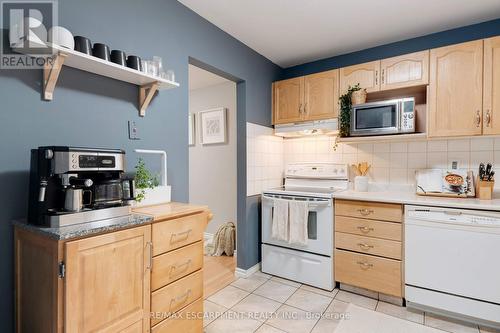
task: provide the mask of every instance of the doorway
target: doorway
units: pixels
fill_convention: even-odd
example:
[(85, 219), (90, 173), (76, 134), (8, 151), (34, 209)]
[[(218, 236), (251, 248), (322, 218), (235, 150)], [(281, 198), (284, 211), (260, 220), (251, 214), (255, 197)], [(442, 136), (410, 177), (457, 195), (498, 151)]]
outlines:
[(209, 223), (205, 232), (205, 251), (204, 294), (206, 298), (235, 280), (234, 273), (236, 265), (236, 256), (210, 256), (214, 243), (214, 236), (220, 227), (231, 221), (236, 227), (237, 217), (237, 103), (236, 83), (217, 74), (189, 63), (189, 200), (191, 204), (207, 205), (214, 215), (213, 220)]

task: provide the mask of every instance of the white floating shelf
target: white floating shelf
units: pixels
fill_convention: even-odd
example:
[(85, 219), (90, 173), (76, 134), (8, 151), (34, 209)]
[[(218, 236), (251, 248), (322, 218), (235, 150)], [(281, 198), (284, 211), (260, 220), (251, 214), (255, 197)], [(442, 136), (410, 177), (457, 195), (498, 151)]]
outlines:
[(143, 72), (123, 66), (89, 55), (53, 44), (46, 44), (53, 49), (55, 60), (53, 66), (46, 65), (44, 69), (44, 80), (43, 84), (44, 90), (44, 99), (48, 100), (52, 100), (53, 96), (53, 91), (62, 66), (64, 65), (103, 76), (130, 83), (140, 87), (139, 98), (139, 111), (141, 116), (145, 116), (145, 111), (156, 91), (170, 89), (180, 87), (179, 83), (143, 73)]
[(337, 142), (346, 143), (360, 143), (373, 142), (396, 141), (422, 140), (427, 139), (427, 133), (415, 133), (411, 134), (401, 134), (389, 135), (371, 136), (349, 137), (339, 137)]

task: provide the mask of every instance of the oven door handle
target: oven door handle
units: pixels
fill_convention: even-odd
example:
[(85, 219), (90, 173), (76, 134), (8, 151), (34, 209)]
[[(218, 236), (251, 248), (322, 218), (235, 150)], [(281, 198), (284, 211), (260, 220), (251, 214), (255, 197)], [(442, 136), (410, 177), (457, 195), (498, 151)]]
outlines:
[(309, 209), (314, 209), (314, 208), (327, 206), (328, 207), (332, 206), (332, 201), (328, 199), (310, 200), (294, 200), (294, 199), (290, 197), (284, 198), (280, 196), (274, 196), (262, 195), (263, 202), (267, 202), (272, 204), (274, 199), (279, 199), (288, 201), (292, 202), (293, 201), (304, 201), (309, 203)]

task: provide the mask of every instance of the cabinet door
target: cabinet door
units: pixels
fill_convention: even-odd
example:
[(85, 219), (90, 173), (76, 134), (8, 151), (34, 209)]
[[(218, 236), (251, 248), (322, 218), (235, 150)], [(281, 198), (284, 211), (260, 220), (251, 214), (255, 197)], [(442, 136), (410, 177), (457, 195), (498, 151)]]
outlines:
[(381, 90), (387, 90), (428, 84), (429, 66), (429, 50), (418, 52), (381, 60)]
[(380, 71), (380, 61), (374, 61), (366, 63), (360, 64), (342, 68), (340, 70), (341, 94), (347, 92), (349, 86), (353, 86), (359, 83), (361, 88), (365, 88), (368, 92), (372, 92), (379, 91), (380, 89), (379, 75)]
[(305, 118), (308, 120), (313, 120), (326, 119), (338, 117), (338, 112), (339, 106), (338, 102), (339, 96), (339, 75), (338, 70), (331, 70), (329, 71), (323, 72), (306, 76), (304, 81), (305, 91), (304, 108)]
[(273, 82), (273, 116), (274, 124), (292, 123), (303, 119), (303, 109), (304, 87), (304, 77), (300, 77), (281, 81)]
[(428, 102), (428, 128), (430, 137), (457, 136), (480, 135), (482, 131), (482, 95), (483, 51), (483, 41), (479, 40), (430, 50), (430, 78)]
[(151, 256), (151, 226), (144, 226), (69, 242), (65, 244), (66, 280), (64, 300), (65, 306), (65, 332), (109, 332), (134, 331), (133, 328), (142, 323), (143, 332), (149, 332), (150, 320), (150, 278)]
[(500, 37), (495, 37), (484, 40), (484, 78), (483, 101), (483, 134), (496, 135), (500, 134)]

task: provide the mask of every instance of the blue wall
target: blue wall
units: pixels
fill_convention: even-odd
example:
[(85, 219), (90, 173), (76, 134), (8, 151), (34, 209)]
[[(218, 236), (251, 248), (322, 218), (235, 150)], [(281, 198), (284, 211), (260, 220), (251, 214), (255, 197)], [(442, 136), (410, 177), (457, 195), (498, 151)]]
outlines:
[[(239, 171), (239, 188), (246, 194), (246, 169), (245, 122), (249, 121), (267, 126), (271, 125), (271, 82), (279, 78), (280, 68), (174, 0), (149, 0), (145, 1), (127, 0), (59, 0), (59, 24), (68, 28), (76, 35), (88, 36), (95, 42), (104, 42), (117, 49), (149, 58), (156, 54), (162, 57), (167, 67), (174, 69), (180, 88), (161, 92), (156, 96), (143, 119), (138, 118), (136, 106), (138, 92), (136, 86), (64, 67), (51, 102), (41, 101), (41, 70), (0, 70), (1, 129), (0, 152), (0, 203), (0, 332), (13, 332), (13, 250), (11, 220), (26, 216), (29, 161), (29, 150), (40, 145), (68, 145), (118, 147), (126, 149), (128, 156), (128, 169), (132, 170), (136, 157), (132, 152), (135, 148), (163, 149), (168, 152), (168, 178), (173, 188), (173, 199), (186, 202), (188, 198), (188, 123), (188, 62), (190, 57), (211, 65), (239, 81), (238, 88), (238, 125), (242, 139), (238, 141)], [(141, 141), (129, 141), (127, 137), (127, 120), (138, 120)], [(245, 196), (240, 203), (242, 216), (246, 202)]]
[(281, 78), (283, 79), (295, 77), (347, 66), (386, 58), (423, 50), (479, 39), (500, 35), (500, 18), (494, 20), (436, 33), (371, 48), (307, 63), (287, 68), (283, 70)]

